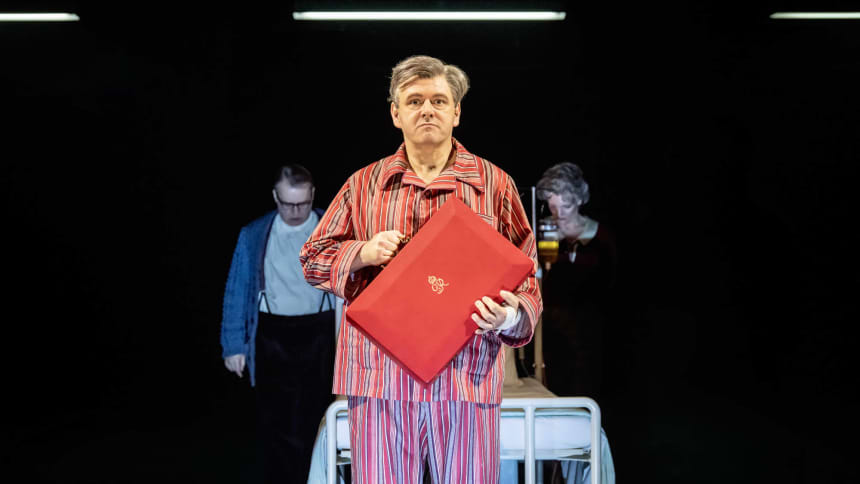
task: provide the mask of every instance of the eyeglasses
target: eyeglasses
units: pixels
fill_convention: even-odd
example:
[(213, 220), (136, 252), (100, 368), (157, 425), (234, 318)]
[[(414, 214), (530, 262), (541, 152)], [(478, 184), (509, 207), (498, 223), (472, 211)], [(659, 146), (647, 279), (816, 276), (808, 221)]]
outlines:
[(299, 210), (310, 206), (313, 200), (311, 199), (307, 200), (303, 202), (295, 203), (285, 202), (281, 200), (276, 190), (275, 193), (275, 197), (278, 203), (288, 209), (295, 210)]

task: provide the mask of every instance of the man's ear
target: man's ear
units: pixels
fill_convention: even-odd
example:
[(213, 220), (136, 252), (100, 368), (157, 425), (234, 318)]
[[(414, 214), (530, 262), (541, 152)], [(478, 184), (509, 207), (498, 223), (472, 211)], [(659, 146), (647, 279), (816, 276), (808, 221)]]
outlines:
[(272, 193), (273, 201), (274, 201), (277, 206), (278, 204), (278, 199), (277, 195), (276, 188), (274, 188), (272, 189)]
[(399, 117), (399, 112), (395, 103), (391, 101), (390, 110), (390, 111), (393, 123), (395, 127), (402, 129), (402, 125), (400, 120)]

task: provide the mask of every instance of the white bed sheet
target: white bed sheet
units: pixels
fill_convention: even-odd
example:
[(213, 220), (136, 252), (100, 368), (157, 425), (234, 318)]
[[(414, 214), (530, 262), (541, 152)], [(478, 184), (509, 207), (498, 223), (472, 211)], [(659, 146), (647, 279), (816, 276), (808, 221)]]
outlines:
[[(591, 425), (590, 416), (587, 411), (578, 409), (546, 409), (535, 415), (535, 449), (537, 459), (560, 459), (584, 454), (591, 446)], [(524, 453), (525, 425), (522, 411), (502, 409), (500, 417), (500, 435), (502, 459), (522, 459)], [(544, 398), (556, 396), (533, 378), (520, 378), (520, 385), (503, 387), (503, 398)]]

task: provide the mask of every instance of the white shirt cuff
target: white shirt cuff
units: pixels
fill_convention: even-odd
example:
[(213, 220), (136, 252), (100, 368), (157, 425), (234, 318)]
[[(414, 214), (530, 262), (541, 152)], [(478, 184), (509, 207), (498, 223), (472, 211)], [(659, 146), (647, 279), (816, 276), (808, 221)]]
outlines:
[(513, 327), (519, 323), (521, 318), (521, 312), (517, 309), (510, 306), (505, 306), (506, 312), (506, 318), (504, 322), (498, 327), (494, 330), (497, 334), (502, 331)]

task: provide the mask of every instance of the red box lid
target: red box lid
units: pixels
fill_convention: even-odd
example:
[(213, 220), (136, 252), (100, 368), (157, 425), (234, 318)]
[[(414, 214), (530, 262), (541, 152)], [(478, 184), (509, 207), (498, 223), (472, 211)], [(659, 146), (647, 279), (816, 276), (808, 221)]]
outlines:
[(348, 307), (346, 315), (350, 323), (357, 327), (403, 368), (419, 381), (429, 384), (470, 340), (478, 327), (470, 317), (475, 312), (474, 301), (486, 295), (499, 302), (503, 301), (498, 295), (500, 290), (514, 291), (534, 270), (534, 262), (459, 199), (452, 197), (427, 222)]

